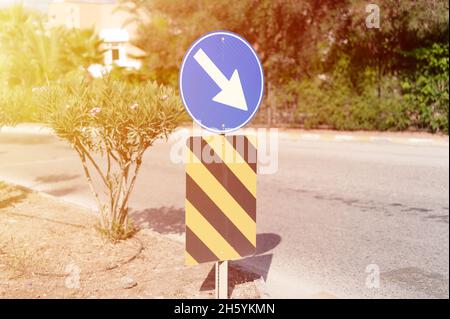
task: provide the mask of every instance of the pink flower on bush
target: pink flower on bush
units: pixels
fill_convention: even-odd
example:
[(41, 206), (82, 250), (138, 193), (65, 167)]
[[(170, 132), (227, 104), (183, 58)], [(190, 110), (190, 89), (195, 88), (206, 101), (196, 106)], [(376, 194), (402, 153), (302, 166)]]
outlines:
[(101, 112), (101, 108), (100, 107), (96, 107), (92, 109), (91, 109), (89, 113), (90, 113), (90, 115), (95, 117), (95, 116)]
[(138, 103), (133, 103), (135, 104), (130, 105), (130, 109), (134, 110), (138, 108), (139, 104), (138, 106)]
[(161, 100), (165, 101), (166, 99), (167, 101), (168, 96), (166, 95), (162, 95), (161, 98)]

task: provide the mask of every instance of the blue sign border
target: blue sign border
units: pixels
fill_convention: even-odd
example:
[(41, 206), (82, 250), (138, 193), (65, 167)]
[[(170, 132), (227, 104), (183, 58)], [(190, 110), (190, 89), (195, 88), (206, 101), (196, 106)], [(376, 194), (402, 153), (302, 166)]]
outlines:
[[(229, 133), (238, 130), (247, 124), (253, 118), (260, 107), (261, 102), (264, 95), (264, 74), (261, 61), (258, 56), (256, 52), (253, 48), (249, 42), (239, 35), (235, 33), (229, 31), (223, 30), (217, 30), (205, 34), (196, 40), (189, 48), (185, 54), (183, 58), (179, 74), (179, 83), (180, 93), (184, 107), (192, 119), (196, 123), (205, 129), (215, 133), (222, 134)], [(182, 80), (184, 67), (186, 60), (190, 54), (193, 48), (202, 40), (215, 35), (222, 35), (220, 34), (232, 36), (243, 42), (251, 51), (257, 60), (261, 76), (261, 91), (259, 99), (255, 108), (253, 112), (244, 123), (237, 127), (224, 130), (220, 130), (208, 127), (209, 126), (204, 125), (193, 116), (189, 109), (184, 97), (183, 92)]]

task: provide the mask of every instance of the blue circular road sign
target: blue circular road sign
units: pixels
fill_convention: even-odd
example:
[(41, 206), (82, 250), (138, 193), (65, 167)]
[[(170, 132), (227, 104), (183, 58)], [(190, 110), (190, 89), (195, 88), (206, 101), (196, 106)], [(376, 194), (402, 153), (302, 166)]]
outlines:
[(195, 41), (184, 56), (180, 71), (179, 83), (181, 96), (186, 109), (195, 122), (204, 128), (217, 133), (226, 133), (239, 129), (248, 123), (258, 110), (263, 96), (264, 84), (264, 78), (262, 66), (256, 53), (249, 43), (239, 35), (226, 31), (216, 31), (207, 34)]

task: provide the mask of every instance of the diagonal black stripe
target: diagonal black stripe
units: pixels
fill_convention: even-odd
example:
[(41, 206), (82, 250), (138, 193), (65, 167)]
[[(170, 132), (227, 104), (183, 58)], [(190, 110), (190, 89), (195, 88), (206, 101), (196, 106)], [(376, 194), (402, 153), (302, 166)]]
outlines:
[(245, 135), (230, 135), (226, 137), (229, 142), (233, 147), (241, 156), (245, 160), (255, 173), (257, 172), (257, 150)]
[(212, 261), (216, 261), (221, 260), (194, 234), (190, 228), (186, 226), (186, 251), (199, 263)]
[(252, 244), (226, 216), (215, 204), (208, 196), (195, 182), (187, 173), (186, 175), (186, 198), (199, 212), (238, 253), (242, 256), (253, 254), (256, 248)]
[[(197, 157), (197, 158), (202, 160), (202, 163), (208, 170), (213, 175), (255, 222), (256, 220), (256, 199), (247, 188), (236, 176), (226, 164), (222, 162), (220, 158), (203, 138), (199, 137), (191, 137), (188, 145), (191, 150)], [(210, 163), (206, 163), (203, 159), (202, 154), (208, 154)], [(195, 143), (199, 143), (200, 147), (196, 147)], [(195, 142), (194, 138), (200, 138)]]

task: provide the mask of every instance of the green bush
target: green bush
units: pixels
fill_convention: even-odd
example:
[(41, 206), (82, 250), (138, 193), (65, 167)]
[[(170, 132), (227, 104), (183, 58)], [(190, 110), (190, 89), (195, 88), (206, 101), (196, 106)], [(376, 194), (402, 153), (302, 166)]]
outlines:
[(6, 125), (14, 125), (20, 122), (27, 122), (35, 120), (36, 108), (35, 100), (33, 98), (32, 88), (15, 87), (13, 88), (4, 87), (0, 89), (0, 127)]
[(351, 74), (352, 70), (349, 66), (347, 57), (341, 58), (331, 73), (308, 79), (297, 81), (292, 81), (280, 91), (287, 96), (281, 103), (295, 103), (295, 122), (307, 128), (327, 127), (340, 130), (399, 130), (412, 129), (427, 130), (433, 132), (448, 132), (448, 107), (449, 99), (448, 74), (449, 68), (448, 45), (433, 44), (431, 47), (414, 51), (411, 55), (416, 60), (416, 71), (401, 78), (393, 75), (385, 75), (378, 77), (376, 72), (368, 67), (363, 73)]
[(418, 66), (417, 71), (408, 78), (403, 81), (404, 99), (409, 106), (410, 112), (415, 126), (428, 129), (434, 132), (442, 131), (448, 133), (449, 99), (449, 45), (438, 44), (436, 43), (429, 47), (416, 50), (411, 54), (417, 61)]
[(369, 81), (362, 86), (363, 90), (359, 93), (344, 77), (336, 77), (324, 80), (316, 79), (290, 83), (288, 90), (290, 94), (296, 96), (296, 101), (295, 121), (308, 129), (312, 128), (325, 127), (340, 130), (403, 130), (409, 128), (410, 122), (407, 113), (407, 109), (398, 88), (396, 79), (385, 79), (382, 84), (384, 96), (378, 97), (377, 87)]
[[(152, 82), (130, 84), (124, 81), (112, 78), (89, 81), (75, 79), (70, 82), (61, 82), (53, 84), (40, 92), (41, 120), (52, 128), (59, 137), (69, 142), (80, 157), (85, 174), (92, 192), (96, 200), (101, 217), (99, 226), (100, 232), (113, 241), (128, 237), (135, 229), (128, 219), (128, 205), (142, 162), (143, 154), (158, 138), (166, 138), (178, 125), (182, 109), (178, 95), (171, 89)], [(101, 186), (97, 187), (93, 180), (94, 176), (98, 178)]]

